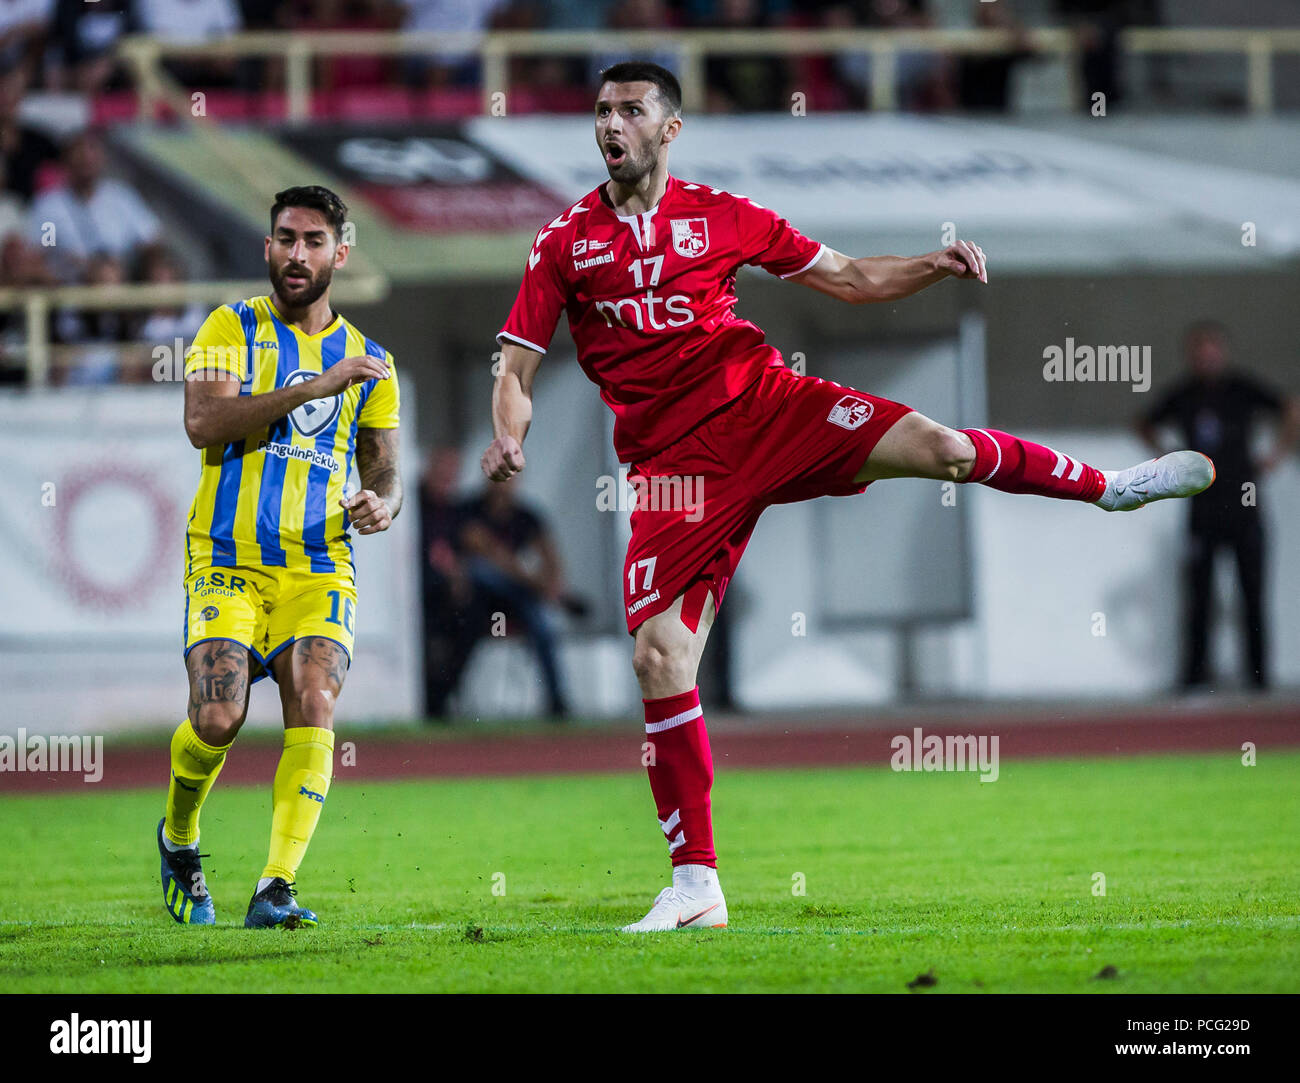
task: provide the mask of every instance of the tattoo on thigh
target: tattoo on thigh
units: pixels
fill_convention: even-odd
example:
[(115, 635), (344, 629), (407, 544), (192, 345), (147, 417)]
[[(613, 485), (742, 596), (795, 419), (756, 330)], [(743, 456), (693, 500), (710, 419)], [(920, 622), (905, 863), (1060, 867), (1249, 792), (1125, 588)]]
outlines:
[(298, 641), (295, 647), (295, 662), (305, 670), (314, 669), (323, 674), (332, 692), (337, 695), (341, 689), (348, 667), (348, 654), (342, 647), (331, 640), (321, 637), (309, 637)]
[(195, 711), (201, 703), (226, 701), (243, 703), (247, 695), (249, 674), (249, 658), (247, 649), (233, 642), (216, 640), (199, 644), (189, 654), (187, 663), (190, 679), (190, 709)]

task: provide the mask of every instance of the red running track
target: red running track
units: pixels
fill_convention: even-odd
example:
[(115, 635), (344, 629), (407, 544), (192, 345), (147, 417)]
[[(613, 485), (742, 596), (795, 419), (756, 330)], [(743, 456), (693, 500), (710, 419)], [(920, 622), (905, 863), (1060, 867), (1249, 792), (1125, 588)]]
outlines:
[[(747, 728), (728, 722), (710, 732), (716, 769), (864, 765), (887, 766), (893, 753), (890, 741), (919, 727), (925, 735), (997, 735), (1000, 759), (1123, 755), (1217, 750), (1239, 756), (1244, 742), (1253, 742), (1259, 752), (1278, 747), (1300, 747), (1300, 706), (1272, 704), (1197, 711), (1179, 716), (1168, 709), (1126, 712), (1107, 711), (1091, 717), (1052, 718), (1047, 715), (975, 713), (957, 725), (952, 714), (897, 715), (866, 729), (863, 719), (806, 721), (786, 729), (766, 719)], [(335, 781), (642, 771), (640, 727), (624, 730), (556, 730), (539, 734), (482, 736), (442, 733), (402, 738), (367, 736), (364, 730), (341, 734), (335, 758)], [(133, 743), (116, 747), (105, 741), (103, 775), (96, 788), (164, 787), (169, 774), (168, 735), (160, 732), (156, 747)], [(262, 737), (248, 740), (231, 752), (222, 774), (221, 783), (270, 783), (278, 761), (279, 745)], [(0, 793), (48, 793), (81, 790), (87, 785), (81, 774), (0, 771)], [(344, 750), (346, 741), (355, 742), (355, 763), (349, 766)]]

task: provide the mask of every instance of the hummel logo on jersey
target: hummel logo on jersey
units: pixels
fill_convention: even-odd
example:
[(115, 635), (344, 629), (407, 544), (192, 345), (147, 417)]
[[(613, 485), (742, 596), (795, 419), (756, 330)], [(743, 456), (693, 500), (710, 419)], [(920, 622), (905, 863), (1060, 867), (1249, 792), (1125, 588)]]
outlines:
[(584, 259), (575, 259), (573, 265), (575, 270), (579, 271), (587, 269), (593, 266), (611, 264), (615, 261), (615, 253), (611, 252), (606, 253), (598, 256), (594, 255)]
[(855, 430), (861, 427), (873, 414), (873, 406), (869, 401), (850, 395), (841, 398), (830, 411), (827, 420), (832, 423), (848, 430)]
[(705, 254), (709, 247), (707, 220), (703, 218), (675, 219), (670, 221), (674, 250), (679, 254), (691, 259)]

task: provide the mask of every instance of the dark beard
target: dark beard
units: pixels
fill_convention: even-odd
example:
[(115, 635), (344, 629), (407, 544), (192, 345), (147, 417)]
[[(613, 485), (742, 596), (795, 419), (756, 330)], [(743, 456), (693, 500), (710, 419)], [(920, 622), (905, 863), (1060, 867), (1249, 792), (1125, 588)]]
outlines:
[(657, 159), (649, 155), (642, 159), (635, 158), (630, 152), (624, 156), (624, 160), (616, 165), (607, 166), (607, 170), (611, 179), (621, 184), (634, 186), (654, 169), (657, 164)]
[[(293, 306), (305, 309), (319, 299), (329, 287), (332, 279), (332, 268), (326, 268), (313, 278), (300, 294), (292, 298)], [(285, 288), (285, 272), (272, 270), (270, 276), (273, 287), (278, 296), (288, 303), (291, 299)]]

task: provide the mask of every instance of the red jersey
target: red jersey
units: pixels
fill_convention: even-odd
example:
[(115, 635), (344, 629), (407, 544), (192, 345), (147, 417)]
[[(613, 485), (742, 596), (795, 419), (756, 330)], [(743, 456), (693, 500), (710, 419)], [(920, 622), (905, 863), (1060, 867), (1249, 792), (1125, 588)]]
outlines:
[(516, 301), (498, 337), (545, 354), (562, 310), (566, 310), (580, 365), (616, 415), (614, 446), (622, 463), (635, 463), (676, 441), (712, 413), (738, 397), (767, 367), (784, 363), (757, 326), (734, 315), (736, 273), (742, 264), (756, 264), (783, 279), (807, 270), (819, 259), (824, 247), (802, 235), (788, 221), (744, 197), (669, 176), (664, 195), (654, 209), (640, 215), (618, 216), (608, 202), (603, 184), (544, 227), (534, 241)]

